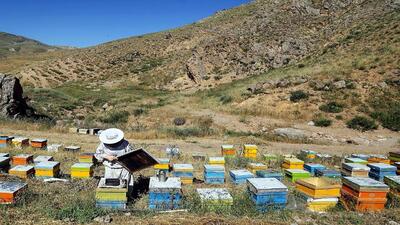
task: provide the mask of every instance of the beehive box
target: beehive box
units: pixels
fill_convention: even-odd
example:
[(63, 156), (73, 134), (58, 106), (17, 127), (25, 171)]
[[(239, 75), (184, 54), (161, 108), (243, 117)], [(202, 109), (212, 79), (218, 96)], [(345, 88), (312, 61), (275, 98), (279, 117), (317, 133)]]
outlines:
[(98, 184), (96, 191), (95, 200), (96, 198), (96, 206), (101, 208), (122, 209), (126, 209), (126, 205), (128, 200), (127, 195), (128, 189), (127, 185), (126, 180), (120, 180), (120, 184), (117, 186), (112, 186), (106, 185), (106, 180), (105, 178), (101, 178)]
[(331, 209), (335, 207), (338, 204), (339, 198), (336, 197), (332, 198), (317, 198), (319, 199), (312, 198), (302, 193), (301, 192), (300, 197), (304, 199), (306, 203), (306, 208), (311, 211), (316, 212), (326, 212)]
[(368, 157), (368, 162), (371, 163), (379, 163), (390, 164), (390, 161), (387, 156), (383, 155), (372, 154), (372, 156), (371, 154), (369, 159)]
[(78, 161), (81, 163), (96, 163), (96, 160), (94, 156), (94, 153), (83, 153), (79, 155)]
[(254, 178), (254, 174), (253, 174), (249, 171), (244, 169), (241, 169), (237, 170), (230, 170), (230, 174), (231, 180), (234, 184), (244, 184), (248, 178)]
[(283, 169), (303, 169), (304, 163), (305, 162), (301, 160), (296, 158), (285, 158), (283, 163), (282, 166)]
[(340, 178), (341, 177), (341, 173), (339, 171), (331, 169), (316, 169), (315, 172), (315, 176), (320, 177), (336, 178)]
[(38, 178), (49, 178), (58, 177), (60, 172), (60, 164), (59, 162), (51, 161), (42, 161), (35, 165), (35, 176)]
[(350, 158), (358, 158), (363, 160), (366, 161), (370, 158), (370, 155), (364, 154), (352, 154)]
[(256, 172), (257, 177), (264, 178), (275, 178), (281, 181), (283, 180), (283, 176), (282, 171), (273, 169), (268, 169), (266, 170), (261, 170)]
[(27, 189), (27, 185), (26, 183), (18, 182), (0, 181), (0, 204), (13, 204), (17, 202), (20, 195)]
[(192, 156), (193, 160), (201, 161), (205, 161), (207, 157), (207, 155), (203, 153), (198, 153), (199, 152), (195, 153), (192, 153)]
[(47, 139), (43, 139), (37, 138), (39, 139), (32, 139), (31, 142), (31, 146), (32, 148), (41, 149), (46, 149), (47, 147)]
[(72, 165), (71, 170), (71, 178), (89, 178), (93, 176), (93, 164), (91, 163), (76, 163)]
[(0, 157), (10, 157), (10, 154), (8, 153), (0, 153)]
[(340, 197), (340, 190), (341, 186), (331, 180), (324, 178), (320, 178), (312, 177), (310, 178), (306, 178), (297, 180), (296, 183), (296, 190), (306, 195), (311, 198), (315, 199), (324, 198), (335, 198)]
[(72, 127), (68, 129), (69, 133), (78, 133), (78, 128), (74, 127)]
[(249, 163), (247, 167), (249, 171), (253, 173), (254, 174), (256, 174), (257, 171), (263, 170), (267, 170), (268, 168), (265, 164), (261, 163)]
[(396, 192), (400, 192), (400, 176), (385, 176), (384, 179), (384, 183), (390, 187), (390, 189)]
[(47, 156), (42, 155), (35, 157), (33, 160), (35, 164), (42, 162), (53, 161), (54, 161), (54, 160), (53, 156)]
[(11, 144), (11, 140), (13, 140), (8, 136), (0, 136), (0, 148), (4, 148)]
[(369, 163), (367, 166), (371, 168), (370, 173), (369, 171), (369, 176), (374, 179), (379, 181), (383, 181), (384, 177), (387, 176), (394, 176), (396, 175), (397, 167), (382, 163)]
[(76, 146), (70, 145), (72, 146), (68, 146), (64, 147), (64, 151), (76, 152), (81, 150), (81, 147), (80, 146)]
[(257, 157), (258, 149), (257, 145), (250, 144), (246, 144), (244, 145), (243, 146), (243, 155), (245, 158), (256, 159)]
[(299, 179), (307, 178), (311, 176), (311, 174), (307, 171), (299, 169), (285, 169), (285, 174), (288, 179), (292, 182), (294, 182)]
[(170, 159), (168, 158), (159, 158), (157, 159), (159, 163), (159, 164), (154, 165), (154, 169), (158, 170), (169, 171), (170, 165)]
[(164, 182), (159, 180), (157, 177), (151, 177), (149, 185), (149, 208), (156, 210), (172, 210), (180, 208), (181, 206), (182, 193), (181, 188), (181, 182), (180, 178), (176, 177), (168, 177)]
[(368, 177), (369, 175), (370, 168), (367, 166), (362, 164), (356, 163), (342, 163), (342, 171), (341, 169), (342, 176), (362, 177)]
[(20, 155), (13, 156), (12, 159), (12, 164), (15, 165), (25, 165), (32, 164), (33, 162), (33, 155), (29, 154), (18, 154)]
[(88, 133), (91, 135), (98, 135), (98, 134), (101, 129), (97, 128), (93, 128), (89, 129)]
[(52, 144), (48, 146), (47, 149), (48, 152), (57, 152), (62, 149), (62, 146), (64, 145), (60, 144)]
[(265, 210), (269, 207), (278, 208), (284, 208), (287, 202), (287, 197), (288, 189), (283, 183), (278, 180), (274, 178), (248, 178), (247, 181), (247, 186), (253, 201), (259, 210)]
[(89, 129), (80, 128), (79, 130), (78, 128), (78, 133), (81, 134), (88, 134), (89, 133)]
[(314, 151), (308, 150), (301, 150), (300, 153), (301, 156), (307, 159), (311, 159), (311, 160), (316, 158), (316, 154), (318, 154)]
[(9, 170), (9, 174), (12, 175), (19, 177), (23, 179), (25, 179), (33, 177), (35, 173), (34, 167), (33, 166), (25, 165), (17, 165)]
[(210, 184), (223, 184), (225, 181), (225, 167), (221, 165), (204, 165), (204, 175), (205, 183)]
[(13, 147), (19, 149), (26, 148), (24, 147), (29, 147), (29, 139), (24, 137), (18, 137), (14, 138), (11, 142)]
[(8, 172), (10, 168), (10, 161), (11, 161), (10, 157), (1, 157), (0, 155), (0, 173), (8, 173)]
[(236, 155), (236, 151), (233, 145), (222, 145), (221, 148), (221, 155), (225, 157), (234, 157)]
[(174, 176), (179, 177), (180, 177), (182, 184), (192, 184), (193, 182), (193, 173), (194, 169), (192, 165), (193, 164), (174, 164), (173, 167), (173, 172)]
[(208, 163), (212, 165), (220, 165), (224, 166), (225, 164), (225, 158), (223, 157), (209, 157), (209, 159)]
[(348, 163), (356, 163), (366, 165), (369, 163), (367, 162), (369, 161), (358, 158), (345, 158), (345, 162)]
[(312, 176), (315, 176), (316, 169), (321, 169), (321, 170), (326, 168), (326, 167), (320, 164), (308, 163), (306, 164), (304, 164), (304, 169), (309, 172), (310, 172)]
[(201, 200), (202, 205), (211, 208), (211, 209), (216, 206), (222, 206), (231, 207), (233, 204), (233, 199), (229, 192), (226, 188), (199, 188), (198, 187), (197, 192)]
[(391, 162), (391, 164), (394, 164), (396, 162), (400, 162), (400, 151), (396, 152), (389, 152), (389, 157), (388, 157)]
[(278, 159), (278, 155), (274, 154), (265, 154), (263, 155), (264, 159), (265, 160), (270, 161), (274, 161)]

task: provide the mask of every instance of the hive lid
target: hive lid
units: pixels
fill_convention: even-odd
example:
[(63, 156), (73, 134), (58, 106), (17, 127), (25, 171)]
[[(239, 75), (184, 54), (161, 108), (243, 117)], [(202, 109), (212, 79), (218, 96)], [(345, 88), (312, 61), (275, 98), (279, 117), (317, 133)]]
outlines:
[(285, 169), (285, 173), (293, 175), (294, 174), (309, 174), (309, 172), (301, 169)]
[(9, 153), (0, 153), (0, 157), (9, 157)]
[(367, 165), (367, 166), (374, 170), (379, 171), (396, 171), (398, 167), (387, 164), (381, 163), (370, 163), (368, 164)]
[(223, 157), (209, 157), (209, 162), (225, 162), (225, 158)]
[(34, 158), (34, 161), (35, 163), (40, 162), (51, 161), (53, 160), (53, 156), (36, 156), (38, 157)]
[(385, 177), (384, 179), (386, 184), (387, 184), (386, 180), (388, 180), (392, 182), (397, 185), (400, 185), (400, 176), (385, 176)]
[(221, 165), (211, 165), (208, 164), (204, 165), (204, 170), (207, 171), (225, 171), (225, 167)]
[(205, 201), (216, 200), (229, 201), (233, 201), (233, 199), (229, 192), (226, 188), (199, 188), (198, 187), (197, 192), (202, 200)]
[(106, 178), (101, 178), (98, 184), (98, 190), (107, 189), (107, 190), (111, 189), (115, 189), (117, 190), (121, 189), (125, 189), (127, 188), (127, 184), (126, 180), (122, 179), (120, 181), (120, 185), (116, 186), (112, 186), (106, 185)]
[(266, 167), (266, 165), (262, 163), (249, 163), (249, 167), (251, 168)]
[(244, 147), (247, 148), (257, 148), (257, 145), (253, 144), (244, 144)]
[(3, 193), (12, 194), (26, 187), (27, 185), (26, 183), (18, 182), (12, 182), (4, 181), (0, 181), (0, 193)]
[(241, 169), (237, 170), (230, 170), (231, 175), (232, 174), (236, 177), (254, 177), (253, 173), (252, 173), (249, 171), (245, 169)]
[(331, 158), (332, 156), (328, 154), (325, 154), (319, 153), (315, 155), (319, 158)]
[(296, 158), (286, 158), (285, 157), (284, 162), (288, 164), (292, 164), (295, 165), (293, 164), (301, 165), (299, 164), (304, 164), (304, 161), (301, 160)]
[(316, 152), (311, 150), (301, 150), (300, 152), (304, 154), (316, 154)]
[(32, 139), (31, 142), (47, 142), (47, 139), (39, 138), (35, 138), (37, 139)]
[(33, 157), (34, 156), (30, 154), (20, 154), (13, 157), (18, 158), (26, 158), (24, 159), (29, 158)]
[(13, 142), (22, 142), (27, 141), (30, 139), (23, 137), (17, 137), (13, 139)]
[(345, 161), (351, 163), (358, 163), (367, 164), (367, 161), (363, 159), (359, 158), (345, 158)]
[(226, 149), (232, 149), (235, 147), (232, 145), (222, 145), (221, 148)]
[(255, 193), (272, 192), (284, 192), (288, 191), (288, 188), (281, 182), (278, 179), (274, 178), (249, 178), (248, 180), (247, 178), (247, 183), (250, 190)]
[(308, 164), (304, 164), (304, 167), (317, 168), (324, 168), (326, 167), (320, 164), (310, 163), (306, 163)]
[(142, 170), (143, 169), (154, 166), (154, 165), (159, 164), (158, 160), (155, 158), (149, 153), (143, 149), (139, 149), (132, 151), (122, 155), (118, 157), (118, 163), (121, 165), (131, 173)]
[(42, 161), (44, 162), (40, 162), (37, 164), (35, 166), (36, 169), (53, 169), (55, 167), (59, 166), (60, 164), (59, 162), (53, 161)]
[(357, 158), (365, 160), (367, 160), (370, 156), (366, 154), (351, 154), (351, 158)]
[(93, 167), (93, 163), (77, 163), (73, 164), (71, 168), (89, 168)]
[(325, 178), (317, 177), (309, 177), (311, 178), (307, 178), (296, 180), (296, 183), (303, 186), (307, 187), (314, 190), (331, 189), (339, 189), (341, 186), (331, 180)]
[(174, 164), (173, 167), (174, 171), (193, 171), (194, 169), (192, 164)]
[(388, 159), (388, 157), (384, 155), (380, 154), (371, 154), (370, 157), (371, 158), (386, 159)]
[(24, 172), (29, 171), (34, 169), (34, 167), (33, 166), (25, 165), (18, 165), (14, 167), (10, 170), (15, 171), (19, 171)]
[(370, 171), (370, 168), (367, 166), (362, 164), (356, 163), (344, 163), (343, 162), (342, 167), (345, 168), (350, 171)]
[(159, 177), (151, 177), (150, 180), (149, 187), (150, 191), (164, 189), (173, 190), (177, 190), (181, 189), (181, 182), (180, 178), (176, 177), (168, 177), (165, 182), (160, 181), (158, 178)]
[(4, 163), (8, 163), (10, 161), (10, 157), (4, 157), (0, 156), (0, 165)]
[(170, 163), (170, 159), (168, 158), (159, 158), (157, 159), (159, 162), (159, 164), (169, 164)]
[(72, 150), (79, 150), (82, 148), (79, 146), (67, 146), (63, 149)]
[(370, 178), (358, 177), (343, 177), (342, 182), (343, 180), (343, 184), (345, 184), (358, 191), (362, 191), (368, 189), (382, 189), (382, 191), (388, 190), (390, 188), (385, 184), (383, 183)]

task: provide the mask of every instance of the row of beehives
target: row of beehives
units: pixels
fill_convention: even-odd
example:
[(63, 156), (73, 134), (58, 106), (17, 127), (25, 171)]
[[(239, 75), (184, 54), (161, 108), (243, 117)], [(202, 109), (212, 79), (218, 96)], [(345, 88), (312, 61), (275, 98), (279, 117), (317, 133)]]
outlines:
[(60, 144), (54, 144), (48, 145), (48, 140), (43, 138), (38, 138), (30, 140), (29, 138), (23, 137), (18, 137), (1, 135), (0, 138), (0, 148), (4, 148), (9, 147), (19, 149), (23, 149), (29, 147), (36, 149), (46, 150), (52, 152), (56, 152), (62, 149), (66, 151), (80, 151), (81, 148), (78, 146), (64, 146)]
[(72, 133), (85, 134), (94, 135), (98, 135), (100, 134), (102, 130), (98, 128), (69, 128), (69, 132)]

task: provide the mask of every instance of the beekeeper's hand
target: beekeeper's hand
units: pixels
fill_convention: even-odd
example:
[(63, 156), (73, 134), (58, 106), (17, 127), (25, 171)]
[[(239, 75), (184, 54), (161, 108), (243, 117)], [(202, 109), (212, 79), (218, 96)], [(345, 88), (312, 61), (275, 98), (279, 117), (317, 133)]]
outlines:
[(105, 158), (103, 159), (107, 159), (105, 160), (112, 162), (117, 160), (117, 157), (112, 155), (107, 155), (103, 157)]

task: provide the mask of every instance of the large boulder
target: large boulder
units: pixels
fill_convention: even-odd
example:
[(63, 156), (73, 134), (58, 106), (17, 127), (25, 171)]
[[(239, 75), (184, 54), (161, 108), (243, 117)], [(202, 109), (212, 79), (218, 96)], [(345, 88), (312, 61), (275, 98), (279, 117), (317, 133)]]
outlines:
[(273, 131), (275, 135), (279, 136), (293, 140), (296, 140), (307, 139), (309, 136), (307, 132), (307, 131), (302, 130), (293, 128), (276, 128), (278, 129), (274, 129)]
[(35, 117), (36, 116), (33, 109), (27, 105), (26, 101), (23, 96), (23, 89), (20, 83), (19, 79), (14, 76), (2, 74), (0, 74), (0, 117), (13, 118)]

